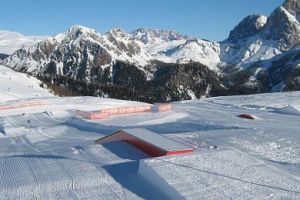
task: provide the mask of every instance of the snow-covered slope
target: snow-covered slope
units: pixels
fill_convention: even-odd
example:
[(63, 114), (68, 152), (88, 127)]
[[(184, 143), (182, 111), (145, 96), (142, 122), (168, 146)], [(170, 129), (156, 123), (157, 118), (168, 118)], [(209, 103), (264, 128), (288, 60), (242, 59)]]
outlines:
[(11, 54), (15, 51), (21, 48), (26, 48), (30, 47), (39, 42), (47, 38), (48, 37), (42, 36), (25, 36), (21, 34), (16, 32), (6, 31), (0, 30), (0, 53), (7, 54)]
[(152, 45), (147, 48), (151, 49), (151, 54), (154, 59), (170, 63), (187, 63), (191, 61), (199, 62), (207, 66), (213, 70), (218, 71), (217, 65), (220, 63), (220, 48), (218, 43), (209, 42), (209, 41), (193, 39), (194, 40), (180, 40), (176, 42), (177, 46), (173, 46), (174, 42), (169, 42), (165, 44), (161, 45), (162, 44), (156, 45)]
[(211, 69), (218, 71), (217, 64), (220, 62), (219, 55), (220, 52), (218, 43), (204, 40), (200, 40), (193, 38), (189, 36), (184, 36), (181, 34), (174, 31), (170, 31), (153, 29), (137, 29), (131, 33), (132, 37), (144, 43), (144, 46), (147, 52), (151, 55), (151, 59), (169, 63), (187, 63), (191, 61), (199, 62), (207, 66)]
[[(20, 108), (8, 110), (0, 110), (0, 199), (172, 199), (176, 197), (190, 199), (257, 199), (300, 199), (300, 138), (299, 134), (300, 110), (300, 92), (246, 96), (224, 97), (173, 103), (173, 110), (165, 113), (145, 113), (117, 116), (101, 121), (90, 121), (75, 117), (75, 109), (91, 110), (141, 104), (136, 102), (90, 97), (71, 97), (67, 98), (55, 97), (39, 98), (49, 101), (49, 105), (31, 108)], [(136, 148), (124, 142), (112, 142), (101, 145), (93, 143), (96, 139), (126, 127), (135, 128), (144, 128), (185, 144), (194, 148), (194, 153), (181, 156), (169, 156), (158, 158), (151, 158)], [(242, 113), (248, 113), (257, 116), (256, 120), (237, 118)], [(14, 100), (14, 103), (24, 102), (24, 99)]]
[(34, 77), (27, 75), (23, 73), (16, 72), (7, 67), (0, 65), (0, 103), (12, 100), (23, 98), (28, 98), (47, 97), (52, 96), (49, 92), (49, 91), (40, 87), (41, 82)]

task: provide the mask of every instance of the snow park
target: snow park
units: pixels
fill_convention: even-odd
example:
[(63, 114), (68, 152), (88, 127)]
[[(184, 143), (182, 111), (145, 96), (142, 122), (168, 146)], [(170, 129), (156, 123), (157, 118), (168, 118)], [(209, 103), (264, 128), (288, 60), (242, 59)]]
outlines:
[[(109, 1), (89, 0), (82, 2), (62, 0), (46, 0), (38, 2), (10, 0), (1, 2), (0, 47), (0, 200), (104, 200), (108, 199), (133, 200), (139, 199), (154, 200), (236, 200), (252, 199), (257, 200), (300, 200), (300, 0), (253, 0), (248, 4), (242, 1), (226, 0), (199, 1), (161, 0), (142, 1), (136, 0), (113, 0)], [(154, 28), (140, 28), (129, 31), (140, 26)], [(74, 24), (79, 23), (93, 28)]]
[[(198, 100), (175, 102), (162, 111), (153, 105), (137, 102), (94, 97), (55, 97), (45, 89), (39, 87), (39, 80), (1, 66), (2, 72), (0, 81), (1, 93), (0, 118), (0, 144), (1, 182), (0, 199), (200, 199), (252, 199), (300, 199), (300, 136), (299, 132), (300, 112), (300, 92), (295, 92), (210, 98)], [(90, 113), (112, 112), (104, 118), (90, 118), (78, 114), (78, 110)], [(243, 113), (254, 116), (253, 119), (241, 117)], [(8, 92), (6, 86), (11, 85)]]

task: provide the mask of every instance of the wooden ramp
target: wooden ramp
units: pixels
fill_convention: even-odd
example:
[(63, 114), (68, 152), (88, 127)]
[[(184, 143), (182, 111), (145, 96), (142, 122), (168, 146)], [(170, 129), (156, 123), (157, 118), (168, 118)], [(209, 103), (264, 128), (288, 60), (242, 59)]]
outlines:
[(153, 157), (157, 157), (161, 156), (170, 155), (189, 153), (193, 152), (193, 149), (183, 144), (170, 139), (161, 135), (144, 129), (138, 128), (132, 129), (123, 129), (106, 136), (95, 141), (95, 143), (100, 144), (108, 142), (117, 141), (124, 141), (136, 147), (147, 154)]

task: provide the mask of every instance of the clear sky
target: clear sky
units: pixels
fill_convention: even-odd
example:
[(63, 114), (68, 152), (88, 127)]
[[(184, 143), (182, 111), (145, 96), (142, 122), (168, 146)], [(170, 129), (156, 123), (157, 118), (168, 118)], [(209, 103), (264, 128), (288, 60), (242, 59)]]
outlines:
[(282, 0), (0, 0), (0, 29), (16, 31), (28, 35), (53, 35), (64, 31), (72, 25), (77, 24), (93, 28), (102, 33), (112, 28), (118, 27), (128, 31), (143, 27), (175, 30), (181, 33), (215, 41), (219, 41), (224, 39), (228, 36), (229, 32), (241, 19), (250, 14), (263, 14), (267, 16), (278, 6), (284, 1)]

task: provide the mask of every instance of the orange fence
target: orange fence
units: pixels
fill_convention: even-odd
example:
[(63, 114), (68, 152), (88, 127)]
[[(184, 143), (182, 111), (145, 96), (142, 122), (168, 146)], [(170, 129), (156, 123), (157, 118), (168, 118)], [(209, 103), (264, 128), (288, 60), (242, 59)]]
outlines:
[(95, 111), (83, 111), (77, 110), (76, 113), (76, 115), (87, 119), (93, 120), (100, 119), (104, 119), (109, 118), (110, 114), (109, 116), (109, 113), (103, 113)]
[(6, 105), (0, 105), (0, 110), (7, 110), (20, 108), (31, 107), (36, 107), (45, 105), (49, 105), (49, 102), (45, 100), (41, 100), (43, 101), (34, 101), (22, 103), (18, 103)]
[(104, 113), (109, 113), (111, 115), (116, 115), (127, 114), (136, 113), (145, 112), (149, 112), (151, 111), (151, 107), (150, 105), (147, 105), (143, 106), (139, 106), (123, 107), (107, 109), (103, 109), (99, 112)]
[(152, 108), (152, 111), (155, 112), (164, 112), (171, 111), (172, 109), (172, 105), (170, 104), (164, 104), (160, 103), (158, 104), (154, 104)]
[(106, 119), (110, 117), (110, 115), (118, 115), (129, 114), (138, 113), (155, 111), (156, 112), (165, 112), (173, 110), (171, 104), (156, 104), (153, 106), (149, 105), (135, 106), (122, 107), (114, 108), (104, 109), (97, 111), (84, 111), (78, 110), (76, 111), (76, 115), (84, 118), (92, 120), (101, 119)]

